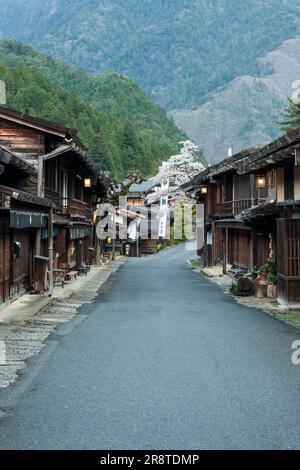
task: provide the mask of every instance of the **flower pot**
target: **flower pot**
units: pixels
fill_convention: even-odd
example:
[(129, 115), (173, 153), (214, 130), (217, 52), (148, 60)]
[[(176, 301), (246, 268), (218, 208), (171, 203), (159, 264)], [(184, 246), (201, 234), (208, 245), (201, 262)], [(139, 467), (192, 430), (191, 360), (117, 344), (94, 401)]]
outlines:
[(267, 286), (267, 298), (276, 298), (277, 296), (277, 287), (276, 285), (272, 283), (268, 283)]
[(255, 290), (255, 294), (257, 298), (265, 298), (267, 295), (267, 282), (263, 280), (260, 279), (256, 281), (255, 285), (256, 289)]

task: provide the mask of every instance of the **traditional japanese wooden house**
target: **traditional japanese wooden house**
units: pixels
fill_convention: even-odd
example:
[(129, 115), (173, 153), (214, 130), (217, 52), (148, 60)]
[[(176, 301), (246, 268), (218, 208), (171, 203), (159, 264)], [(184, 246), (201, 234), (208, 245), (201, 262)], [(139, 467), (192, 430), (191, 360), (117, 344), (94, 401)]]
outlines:
[[(150, 180), (146, 180), (138, 184), (132, 184), (129, 189), (129, 192), (127, 196), (128, 207), (131, 211), (135, 210), (140, 213), (142, 217), (139, 222), (138, 234), (135, 235), (133, 244), (133, 239), (130, 239), (130, 255), (131, 257), (150, 255), (156, 252), (158, 244), (160, 243), (158, 233), (159, 227), (159, 200), (150, 205), (148, 202), (148, 198), (153, 192), (154, 194), (158, 184)], [(139, 236), (139, 244), (136, 243), (136, 237)], [(135, 221), (131, 223), (134, 225)]]
[(158, 185), (152, 181), (148, 180), (146, 180), (139, 183), (133, 183), (129, 188), (127, 196), (127, 201), (128, 207), (135, 206), (141, 206), (145, 205), (147, 197), (155, 188)]
[(190, 182), (183, 186), (185, 190), (205, 205), (205, 245), (202, 251), (205, 265), (214, 265), (222, 262), (225, 269), (227, 263), (247, 271), (260, 266), (269, 259), (278, 265), (278, 300), (283, 303), (291, 303), (300, 302), (300, 156), (300, 129), (297, 129), (260, 148), (243, 151), (211, 167), (198, 175)]
[[(0, 181), (6, 188), (3, 194), (1, 229), (3, 233), (3, 248), (0, 247), (0, 261), (3, 265), (1, 277), (6, 279), (3, 288), (2, 301), (15, 297), (32, 286), (33, 256), (49, 257), (48, 213), (51, 213), (54, 247), (54, 267), (67, 270), (75, 269), (85, 264), (90, 264), (93, 257), (94, 236), (93, 229), (93, 212), (98, 201), (106, 195), (109, 183), (108, 178), (100, 176), (99, 169), (86, 156), (75, 130), (48, 121), (23, 114), (9, 108), (0, 106), (0, 163), (3, 170)], [(7, 287), (7, 274), (10, 270), (10, 288)], [(2, 263), (1, 250), (7, 252), (5, 259)], [(9, 199), (11, 205), (4, 210), (3, 205)], [(8, 191), (9, 196), (5, 196)]]
[[(44, 182), (44, 194), (55, 202), (54, 216), (55, 256), (54, 266), (59, 269), (77, 269), (92, 262), (94, 251), (94, 242), (93, 217), (97, 202), (102, 198), (106, 198), (107, 181), (99, 178), (97, 168), (93, 162), (86, 158), (83, 149), (75, 143), (62, 146), (46, 155), (43, 159), (45, 177)], [(47, 233), (42, 234), (42, 240), (47, 238)], [(47, 248), (44, 243), (44, 250)]]
[(300, 297), (300, 128), (286, 134), (260, 149), (251, 156), (240, 163), (238, 170), (242, 175), (250, 172), (257, 175), (257, 179), (263, 190), (271, 186), (271, 201), (259, 207), (250, 209), (242, 215), (246, 223), (253, 223), (253, 220), (269, 220), (269, 224), (275, 225), (275, 242), (272, 249), (272, 254), (278, 268), (278, 300), (282, 303), (300, 303)]
[(51, 201), (21, 190), (23, 183), (29, 179), (37, 179), (37, 171), (32, 165), (3, 146), (0, 146), (1, 175), (0, 176), (0, 303), (5, 303), (18, 297), (34, 286), (36, 282), (35, 262), (36, 248), (36, 241), (39, 234), (47, 225), (49, 210), (55, 206)]

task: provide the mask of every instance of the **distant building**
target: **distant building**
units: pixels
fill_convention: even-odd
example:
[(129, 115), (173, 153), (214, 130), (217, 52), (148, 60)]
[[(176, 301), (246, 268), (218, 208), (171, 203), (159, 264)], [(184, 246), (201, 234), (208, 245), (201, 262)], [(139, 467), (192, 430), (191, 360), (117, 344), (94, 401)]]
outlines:
[(146, 180), (142, 182), (138, 184), (139, 183), (133, 183), (129, 188), (127, 196), (127, 200), (128, 206), (142, 206), (146, 203), (147, 197), (154, 189), (157, 185), (157, 184), (150, 180)]

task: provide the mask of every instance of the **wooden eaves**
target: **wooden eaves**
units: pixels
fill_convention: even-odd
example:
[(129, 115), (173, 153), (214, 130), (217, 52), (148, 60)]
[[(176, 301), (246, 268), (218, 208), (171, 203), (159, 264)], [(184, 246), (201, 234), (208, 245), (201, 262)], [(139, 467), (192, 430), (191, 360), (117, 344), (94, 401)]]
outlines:
[(18, 155), (13, 152), (7, 147), (3, 145), (0, 145), (0, 163), (2, 163), (6, 165), (11, 165), (15, 168), (28, 174), (36, 174), (37, 170), (35, 166), (19, 155)]
[(55, 204), (50, 200), (46, 198), (41, 198), (30, 193), (15, 189), (1, 185), (0, 186), (0, 193), (5, 194), (11, 198), (21, 202), (42, 206), (50, 208), (54, 208)]
[(291, 149), (295, 149), (300, 147), (300, 128), (290, 131), (264, 146), (259, 149), (253, 154), (246, 157), (237, 164), (236, 167), (238, 174), (245, 174), (251, 172), (256, 172), (262, 169), (279, 164), (295, 156), (291, 153)]
[(20, 112), (6, 106), (0, 105), (0, 118), (5, 120), (9, 120), (18, 124), (29, 127), (64, 138), (71, 138), (79, 143), (76, 129), (68, 127), (40, 118), (29, 115), (25, 113)]

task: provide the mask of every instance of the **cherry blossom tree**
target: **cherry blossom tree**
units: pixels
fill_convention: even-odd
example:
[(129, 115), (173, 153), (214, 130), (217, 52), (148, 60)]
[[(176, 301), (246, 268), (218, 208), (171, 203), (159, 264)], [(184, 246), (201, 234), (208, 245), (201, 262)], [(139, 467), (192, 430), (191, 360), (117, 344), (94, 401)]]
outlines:
[(190, 180), (197, 174), (204, 170), (204, 165), (197, 160), (198, 146), (188, 140), (179, 143), (182, 145), (181, 152), (177, 155), (172, 156), (165, 162), (163, 162), (159, 169), (157, 174), (151, 179), (157, 186), (156, 190), (149, 195), (147, 203), (153, 204), (158, 201), (163, 197), (168, 197), (169, 205), (172, 206), (178, 203), (187, 201), (187, 196), (179, 187)]

